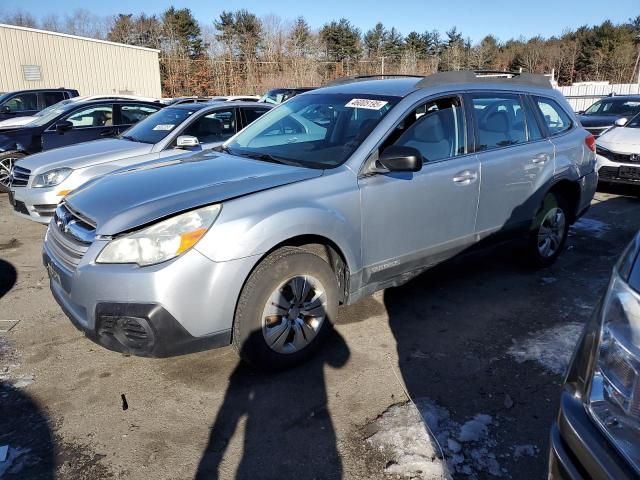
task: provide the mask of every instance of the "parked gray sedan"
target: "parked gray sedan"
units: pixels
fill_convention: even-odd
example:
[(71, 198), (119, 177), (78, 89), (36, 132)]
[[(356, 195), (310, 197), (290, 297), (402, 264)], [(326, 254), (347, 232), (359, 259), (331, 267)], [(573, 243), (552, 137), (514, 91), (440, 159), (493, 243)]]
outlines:
[(270, 109), (271, 105), (242, 102), (227, 103), (223, 102), (182, 104), (165, 108), (139, 122), (117, 138), (92, 141), (35, 154), (17, 161), (12, 171), (10, 187), (10, 200), (17, 215), (43, 223), (49, 223), (57, 205), (64, 196), (89, 180), (127, 166), (186, 153), (190, 150), (209, 149), (222, 143), (248, 124)]
[(93, 340), (110, 349), (141, 355), (164, 356), (232, 344), (243, 358), (262, 368), (281, 368), (296, 364), (318, 348), (336, 317), (337, 304), (353, 302), (380, 289), (401, 284), (426, 269), (476, 245), (517, 235), (528, 239), (528, 252), (535, 265), (549, 265), (561, 253), (569, 226), (589, 207), (597, 184), (594, 138), (581, 127), (562, 95), (552, 89), (546, 78), (522, 74), (511, 79), (479, 78), (469, 71), (424, 77), (374, 80), (351, 79), (295, 97), (263, 116), (215, 151), (202, 152), (105, 176), (72, 192), (58, 207), (45, 237), (44, 261), (50, 275), (52, 293), (74, 324)]

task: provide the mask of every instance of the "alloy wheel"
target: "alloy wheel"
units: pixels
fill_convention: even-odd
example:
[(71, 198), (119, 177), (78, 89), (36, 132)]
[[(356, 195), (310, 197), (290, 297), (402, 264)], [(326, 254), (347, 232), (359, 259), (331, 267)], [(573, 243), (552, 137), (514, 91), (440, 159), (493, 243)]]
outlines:
[(0, 160), (0, 185), (8, 188), (10, 185), (10, 177), (11, 171), (14, 165), (18, 158), (12, 157), (6, 157)]
[(549, 210), (542, 221), (538, 231), (537, 245), (538, 251), (543, 258), (548, 258), (552, 257), (557, 253), (561, 246), (563, 241), (566, 229), (566, 219), (564, 211), (560, 208), (556, 207)]
[(300, 351), (312, 342), (320, 330), (327, 314), (327, 298), (324, 287), (319, 280), (312, 276), (306, 275), (289, 278), (271, 294), (264, 309), (262, 319), (262, 332), (267, 345), (273, 350), (282, 354), (290, 354)]

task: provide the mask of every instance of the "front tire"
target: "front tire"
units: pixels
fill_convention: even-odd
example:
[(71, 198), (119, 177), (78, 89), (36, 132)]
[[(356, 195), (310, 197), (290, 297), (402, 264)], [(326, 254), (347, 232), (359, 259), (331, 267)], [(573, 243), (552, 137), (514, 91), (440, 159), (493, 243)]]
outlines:
[(567, 202), (563, 196), (551, 192), (546, 195), (540, 208), (534, 219), (529, 242), (529, 256), (534, 266), (539, 267), (545, 267), (549, 266), (555, 262), (563, 249), (568, 235), (569, 223), (569, 211)]
[(315, 352), (331, 329), (331, 324), (335, 321), (338, 303), (338, 288), (335, 275), (329, 264), (320, 257), (301, 248), (285, 247), (267, 256), (250, 275), (241, 293), (235, 313), (233, 333), (233, 346), (243, 360), (260, 369), (275, 370), (289, 368), (302, 362)]
[(10, 173), (12, 168), (16, 161), (26, 156), (19, 152), (6, 152), (1, 154), (0, 155), (0, 193), (5, 193), (9, 192), (10, 188)]

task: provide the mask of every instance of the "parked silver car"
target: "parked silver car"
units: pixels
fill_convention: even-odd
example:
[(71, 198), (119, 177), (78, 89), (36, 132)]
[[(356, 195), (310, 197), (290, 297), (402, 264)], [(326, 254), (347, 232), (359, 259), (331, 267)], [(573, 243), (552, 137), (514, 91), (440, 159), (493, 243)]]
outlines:
[(110, 349), (141, 355), (163, 356), (232, 344), (243, 358), (260, 367), (282, 368), (299, 362), (317, 348), (335, 319), (338, 303), (351, 303), (382, 288), (399, 285), (428, 268), (480, 243), (524, 233), (530, 256), (537, 265), (548, 265), (558, 257), (570, 226), (589, 206), (597, 185), (594, 138), (580, 126), (566, 101), (543, 78), (524, 74), (510, 79), (478, 78), (469, 71), (424, 77), (369, 80), (351, 79), (295, 97), (255, 121), (216, 151), (202, 152), (101, 177), (71, 193), (57, 209), (46, 235), (43, 252), (54, 296), (75, 325), (95, 341)]
[(16, 162), (11, 174), (10, 198), (15, 214), (42, 223), (49, 223), (57, 205), (64, 196), (91, 179), (127, 166), (169, 157), (195, 149), (209, 149), (221, 144), (242, 128), (270, 109), (272, 105), (241, 102), (227, 103), (216, 102), (182, 104), (165, 108), (141, 121), (116, 138), (91, 141), (31, 155)]

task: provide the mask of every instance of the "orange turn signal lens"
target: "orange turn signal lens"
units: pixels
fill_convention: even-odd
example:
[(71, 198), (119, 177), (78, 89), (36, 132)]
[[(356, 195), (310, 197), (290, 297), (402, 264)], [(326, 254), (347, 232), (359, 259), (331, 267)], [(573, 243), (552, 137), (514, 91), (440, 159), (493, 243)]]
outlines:
[(60, 197), (63, 197), (67, 195), (73, 191), (71, 190), (61, 190), (63, 191), (59, 191), (56, 195)]
[(180, 236), (180, 244), (176, 253), (179, 254), (187, 250), (197, 243), (207, 231), (208, 229), (204, 228), (200, 228), (181, 235)]

